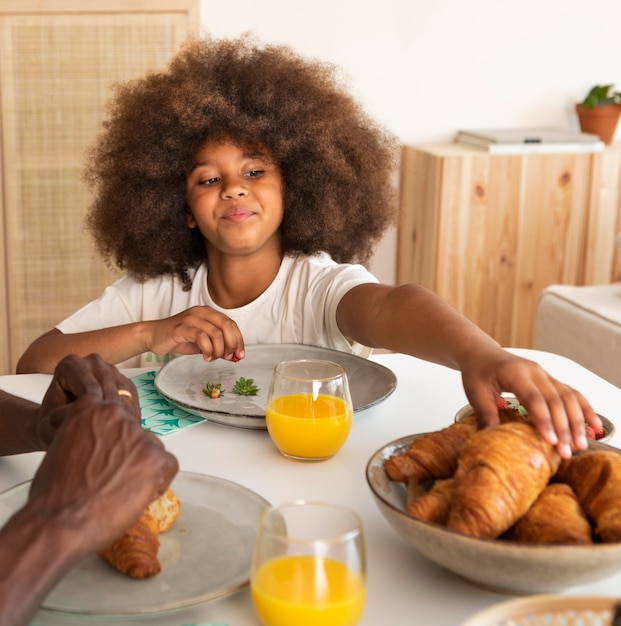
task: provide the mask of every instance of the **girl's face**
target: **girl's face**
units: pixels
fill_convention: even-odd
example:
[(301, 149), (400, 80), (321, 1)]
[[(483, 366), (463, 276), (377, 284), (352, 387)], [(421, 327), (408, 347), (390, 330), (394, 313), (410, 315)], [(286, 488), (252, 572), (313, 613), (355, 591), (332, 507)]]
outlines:
[(283, 215), (283, 182), (281, 172), (267, 151), (251, 150), (225, 139), (207, 141), (197, 153), (191, 170), (186, 179), (186, 193), (189, 210), (186, 222), (190, 228), (198, 227), (206, 241), (207, 251), (233, 255), (249, 255), (271, 245), (279, 252), (279, 228)]

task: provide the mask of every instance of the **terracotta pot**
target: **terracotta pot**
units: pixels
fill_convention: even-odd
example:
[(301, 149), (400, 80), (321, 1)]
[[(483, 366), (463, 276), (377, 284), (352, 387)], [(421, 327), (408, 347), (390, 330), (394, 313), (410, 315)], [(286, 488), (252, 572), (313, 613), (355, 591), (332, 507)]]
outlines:
[(585, 108), (580, 104), (576, 104), (576, 111), (578, 115), (581, 131), (598, 135), (605, 144), (611, 144), (614, 137), (619, 117), (621, 113), (621, 105), (615, 104), (611, 104), (589, 108)]

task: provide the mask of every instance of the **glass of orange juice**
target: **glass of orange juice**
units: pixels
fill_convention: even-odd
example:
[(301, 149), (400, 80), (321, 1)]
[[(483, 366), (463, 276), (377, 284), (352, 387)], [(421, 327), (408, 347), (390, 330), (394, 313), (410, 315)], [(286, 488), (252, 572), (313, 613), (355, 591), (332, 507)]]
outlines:
[(353, 407), (346, 372), (342, 366), (334, 362), (314, 359), (283, 361), (275, 367), (267, 399), (266, 414), (266, 425), (271, 438), (282, 454), (291, 459), (309, 461), (320, 461), (334, 456), (346, 441), (353, 423)]
[(366, 593), (366, 562), (362, 523), (357, 514), (345, 507), (325, 503), (297, 501), (268, 509), (263, 512), (258, 531), (251, 572), (251, 594), (257, 615), (264, 626), (355, 626), (362, 615)]

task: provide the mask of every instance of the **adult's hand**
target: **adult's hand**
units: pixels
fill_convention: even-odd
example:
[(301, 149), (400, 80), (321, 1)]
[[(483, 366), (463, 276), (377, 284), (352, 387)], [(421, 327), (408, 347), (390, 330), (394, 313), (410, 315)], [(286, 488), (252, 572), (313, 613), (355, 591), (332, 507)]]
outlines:
[(27, 502), (0, 530), (0, 616), (3, 624), (26, 625), (42, 601), (59, 579), (84, 556), (97, 551), (114, 541), (134, 523), (147, 505), (164, 491), (178, 469), (177, 461), (154, 435), (143, 429), (136, 420), (131, 404), (115, 398), (111, 401), (104, 401), (87, 393), (58, 411), (64, 411), (64, 416), (48, 451), (33, 480)]
[[(108, 363), (100, 355), (92, 354), (84, 358), (72, 355), (63, 358), (56, 367), (52, 380), (42, 401), (37, 429), (41, 449), (47, 449), (64, 418), (66, 406), (82, 396), (89, 396), (98, 400), (128, 404), (129, 415), (140, 424), (140, 413), (137, 394), (134, 384), (119, 372), (116, 367)], [(120, 395), (118, 390), (128, 392)]]
[(40, 515), (53, 517), (59, 514), (81, 528), (79, 536), (84, 552), (97, 550), (114, 540), (136, 521), (147, 504), (162, 494), (179, 467), (175, 457), (166, 452), (160, 440), (154, 435), (143, 429), (135, 418), (133, 407), (121, 401), (117, 392), (110, 402), (104, 402), (91, 395), (83, 395), (65, 409), (63, 422), (33, 480), (29, 499), (35, 501)]

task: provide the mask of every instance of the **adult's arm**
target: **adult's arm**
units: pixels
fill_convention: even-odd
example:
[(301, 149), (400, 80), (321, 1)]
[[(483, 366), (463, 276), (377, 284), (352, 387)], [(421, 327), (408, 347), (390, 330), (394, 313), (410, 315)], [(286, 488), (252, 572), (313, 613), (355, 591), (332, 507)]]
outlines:
[(58, 580), (73, 566), (86, 556), (96, 552), (115, 540), (136, 521), (148, 503), (161, 495), (178, 469), (177, 459), (165, 451), (161, 442), (137, 423), (130, 405), (117, 395), (112, 401), (102, 401), (86, 394), (71, 404), (57, 408), (60, 427), (32, 482), (27, 504), (12, 516), (0, 531), (0, 625), (15, 626), (26, 624)]
[(64, 413), (54, 412), (59, 407), (67, 405), (83, 395), (88, 395), (101, 400), (117, 400), (119, 388), (130, 392), (132, 397), (122, 396), (131, 405), (136, 421), (140, 420), (138, 401), (135, 386), (113, 366), (106, 362), (98, 354), (91, 354), (83, 358), (71, 354), (60, 361), (56, 369), (41, 405), (0, 390), (0, 456), (44, 450), (49, 446), (60, 424), (59, 420)]
[(37, 425), (40, 409), (39, 405), (23, 398), (15, 396), (0, 389), (0, 456), (12, 455), (17, 453), (37, 451), (42, 449), (37, 432)]

